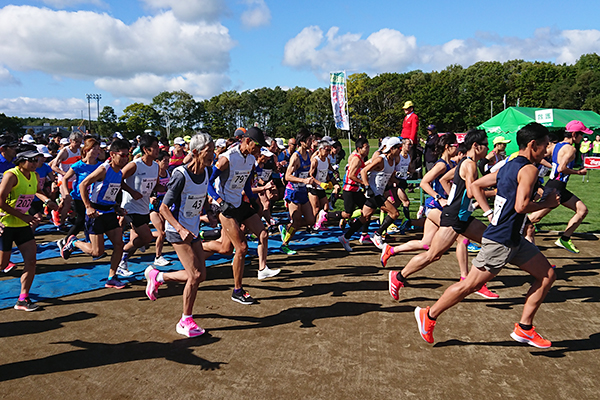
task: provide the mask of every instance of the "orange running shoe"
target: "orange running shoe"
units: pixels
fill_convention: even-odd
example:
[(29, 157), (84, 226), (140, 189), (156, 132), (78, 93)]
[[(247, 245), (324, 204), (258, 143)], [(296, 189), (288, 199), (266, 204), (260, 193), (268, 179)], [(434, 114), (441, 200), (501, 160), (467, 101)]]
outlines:
[(547, 340), (543, 338), (535, 331), (535, 327), (529, 330), (524, 330), (520, 327), (518, 323), (515, 323), (515, 330), (511, 333), (511, 337), (515, 340), (522, 343), (526, 343), (532, 346), (543, 349), (551, 347), (551, 341)]
[(434, 342), (433, 334), (433, 330), (437, 322), (429, 318), (428, 314), (430, 307), (423, 309), (417, 306), (414, 312), (420, 334), (425, 341), (431, 344)]
[(390, 245), (386, 244), (384, 244), (384, 247), (383, 247), (380, 259), (382, 266), (385, 268), (389, 259), (393, 254), (391, 252), (392, 248)]

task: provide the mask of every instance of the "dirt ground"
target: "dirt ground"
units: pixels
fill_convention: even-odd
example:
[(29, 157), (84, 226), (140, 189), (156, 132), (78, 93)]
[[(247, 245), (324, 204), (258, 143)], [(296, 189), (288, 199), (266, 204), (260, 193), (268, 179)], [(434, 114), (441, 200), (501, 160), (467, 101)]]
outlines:
[[(361, 246), (355, 241), (355, 252), (348, 254), (335, 244), (301, 251), (297, 256), (269, 256), (269, 267), (283, 269), (278, 277), (263, 281), (256, 280), (256, 261), (246, 268), (245, 286), (261, 304), (246, 306), (231, 301), (232, 277), (230, 264), (208, 268), (208, 280), (201, 285), (195, 308), (195, 320), (208, 332), (197, 339), (185, 339), (174, 331), (181, 312), (181, 285), (161, 286), (157, 302), (150, 302), (144, 294), (145, 282), (139, 282), (123, 290), (106, 289), (40, 302), (44, 310), (28, 313), (8, 309), (0, 311), (0, 399), (46, 398), (59, 399), (234, 399), (344, 399), (414, 398), (419, 399), (513, 398), (540, 399), (595, 399), (599, 398), (600, 346), (600, 282), (597, 238), (574, 239), (582, 253), (574, 255), (554, 247), (555, 235), (538, 235), (538, 244), (556, 268), (558, 278), (536, 318), (537, 330), (553, 342), (553, 348), (541, 350), (513, 341), (509, 335), (518, 319), (531, 278), (514, 267), (507, 267), (488, 286), (502, 296), (497, 300), (488, 300), (472, 295), (438, 319), (434, 346), (424, 342), (419, 335), (413, 313), (415, 306), (430, 306), (459, 275), (454, 250), (410, 280), (397, 303), (387, 293), (387, 272), (379, 264), (379, 252), (372, 246)], [(40, 261), (39, 272), (65, 268), (61, 260)], [(394, 270), (406, 263), (415, 252), (392, 257), (388, 267)]]

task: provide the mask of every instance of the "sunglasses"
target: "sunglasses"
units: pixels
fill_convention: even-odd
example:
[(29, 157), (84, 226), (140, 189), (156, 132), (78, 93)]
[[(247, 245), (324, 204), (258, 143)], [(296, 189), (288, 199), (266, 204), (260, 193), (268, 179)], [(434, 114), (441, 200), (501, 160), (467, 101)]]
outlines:
[(457, 143), (453, 143), (455, 144), (451, 144), (448, 146), (453, 147), (457, 147), (460, 145)]

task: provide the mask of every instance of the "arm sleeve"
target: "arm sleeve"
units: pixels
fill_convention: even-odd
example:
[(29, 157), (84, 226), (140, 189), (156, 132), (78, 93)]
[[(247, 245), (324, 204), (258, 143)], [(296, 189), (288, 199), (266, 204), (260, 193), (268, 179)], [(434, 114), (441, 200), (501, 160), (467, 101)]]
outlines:
[(215, 200), (219, 199), (220, 197), (217, 193), (214, 186), (216, 180), (220, 175), (222, 171), (215, 166), (213, 166), (212, 172), (210, 177), (209, 179), (209, 183), (207, 189), (209, 195)]
[(179, 198), (182, 192), (185, 185), (185, 178), (182, 173), (178, 171), (174, 171), (174, 172), (169, 182), (167, 187), (167, 191), (163, 200), (163, 204), (164, 202), (169, 208), (175, 203), (177, 198)]
[(245, 194), (247, 195), (249, 199), (256, 199), (258, 196), (258, 194), (252, 192), (252, 183), (253, 179), (252, 178), (253, 174), (251, 173), (249, 177), (247, 179), (245, 183), (244, 190)]

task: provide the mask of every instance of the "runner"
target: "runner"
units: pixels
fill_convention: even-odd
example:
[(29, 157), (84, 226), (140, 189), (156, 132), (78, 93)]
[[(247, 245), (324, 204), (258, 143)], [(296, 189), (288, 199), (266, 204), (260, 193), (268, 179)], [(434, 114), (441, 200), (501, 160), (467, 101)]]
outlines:
[(86, 217), (85, 226), (88, 233), (90, 242), (77, 241), (76, 236), (70, 236), (61, 250), (61, 256), (67, 260), (75, 247), (94, 257), (99, 257), (104, 254), (104, 233), (113, 244), (110, 269), (105, 287), (121, 289), (127, 285), (118, 279), (116, 272), (123, 253), (123, 244), (122, 229), (119, 224), (117, 213), (122, 215), (126, 212), (115, 202), (121, 188), (122, 176), (122, 168), (128, 163), (130, 143), (124, 139), (115, 139), (110, 146), (110, 160), (102, 164), (78, 185), (82, 200), (86, 208)]
[[(74, 132), (69, 136), (68, 145), (61, 149), (58, 155), (50, 164), (54, 172), (56, 172), (59, 180), (58, 184), (62, 186), (62, 176), (65, 175), (73, 164), (81, 159), (81, 152), (82, 134)], [(64, 224), (66, 217), (71, 208), (72, 203), (71, 198), (67, 196), (66, 198), (61, 198), (58, 210), (52, 212), (52, 219), (54, 224), (61, 230), (66, 231), (66, 227)], [(67, 192), (73, 189), (73, 178), (68, 183)], [(66, 139), (61, 139), (61, 143)]]
[(271, 211), (272, 203), (277, 197), (277, 190), (275, 184), (272, 179), (272, 175), (275, 164), (273, 160), (274, 153), (266, 148), (261, 148), (254, 167), (255, 169), (255, 178), (253, 182), (253, 187), (252, 191), (257, 195), (262, 206), (260, 215), (264, 219), (264, 223), (268, 229), (276, 229), (275, 222), (272, 218)]
[(248, 203), (242, 201), (243, 192), (258, 208), (256, 196), (252, 193), (250, 176), (255, 162), (255, 157), (251, 154), (256, 151), (256, 147), (266, 145), (263, 132), (259, 128), (253, 127), (245, 132), (238, 146), (233, 147), (224, 153), (213, 167), (208, 191), (214, 203), (220, 209), (219, 220), (222, 226), (222, 230), (235, 249), (233, 265), (234, 288), (231, 299), (242, 304), (253, 304), (254, 300), (242, 285), (245, 257), (248, 250), (246, 238), (240, 227), (241, 223), (258, 237), (258, 252), (259, 264), (258, 279), (263, 279), (275, 276), (279, 273), (279, 269), (270, 270), (266, 264), (266, 260), (268, 249), (268, 235), (255, 209)]
[[(65, 237), (62, 241), (58, 241), (58, 246), (62, 249), (70, 236), (75, 236), (85, 228), (86, 209), (79, 190), (79, 185), (85, 178), (99, 167), (101, 163), (97, 161), (100, 150), (99, 142), (94, 138), (90, 137), (84, 141), (84, 146), (81, 151), (82, 159), (74, 163), (65, 174), (61, 176), (62, 183), (60, 187), (61, 193), (63, 199), (72, 199), (76, 215), (75, 223), (70, 229)], [(69, 193), (67, 182), (72, 181), (72, 191)]]
[[(578, 170), (573, 170), (576, 150), (573, 144), (580, 144), (584, 134), (589, 134), (593, 133), (590, 129), (586, 128), (582, 122), (574, 120), (569, 122), (566, 127), (563, 141), (555, 144), (552, 155), (552, 168), (550, 177), (545, 186), (542, 200), (555, 190), (560, 194), (560, 204), (574, 211), (575, 215), (569, 220), (567, 227), (560, 238), (554, 243), (559, 247), (563, 248), (572, 253), (578, 253), (580, 252), (572, 242), (571, 237), (574, 232), (579, 226), (588, 213), (588, 209), (581, 200), (566, 188), (570, 175), (586, 175), (587, 171), (585, 168)], [(540, 210), (529, 215), (530, 220), (533, 224), (537, 223), (552, 210), (550, 208)]]
[[(162, 252), (166, 235), (165, 232), (165, 219), (160, 213), (160, 205), (162, 204), (166, 191), (162, 191), (158, 190), (150, 200), (150, 219), (155, 230), (152, 235), (156, 237), (155, 246), (155, 259), (153, 264), (156, 266), (166, 266), (171, 263), (163, 257)], [(156, 160), (159, 167), (159, 185), (166, 189), (171, 176), (168, 170), (168, 168), (170, 157), (168, 152), (164, 151), (160, 151)]]
[[(38, 217), (27, 214), (33, 200), (37, 195), (50, 209), (56, 209), (56, 205), (39, 190), (37, 173), (35, 171), (43, 155), (33, 145), (25, 145), (16, 149), (17, 153), (14, 162), (16, 166), (4, 172), (2, 181), (0, 185), (0, 207), (6, 214), (0, 218), (0, 222), (4, 228), (2, 233), (1, 269), (5, 268), (9, 265), (13, 242), (16, 244), (23, 258), (24, 264), (24, 269), (21, 279), (21, 288), (19, 297), (14, 307), (18, 310), (31, 311), (38, 309), (38, 305), (30, 300), (29, 293), (35, 276), (36, 264), (36, 253), (37, 247), (33, 231), (40, 221)], [(4, 146), (10, 147), (14, 144), (9, 137), (4, 137)]]
[(400, 151), (401, 142), (399, 138), (395, 137), (391, 137), (386, 142), (380, 154), (371, 159), (360, 172), (361, 182), (367, 188), (365, 202), (362, 208), (361, 215), (357, 220), (353, 222), (343, 236), (340, 236), (338, 240), (347, 251), (353, 251), (349, 245), (349, 241), (352, 235), (368, 222), (375, 211), (379, 208), (388, 213), (383, 222), (371, 238), (374, 244), (379, 248), (383, 248), (383, 240), (381, 236), (399, 215), (398, 211), (384, 195), (385, 189), (391, 178), (395, 180), (393, 176), (396, 167), (395, 160)]
[[(548, 141), (548, 129), (537, 123), (530, 123), (517, 132), (517, 143), (519, 147), (519, 156), (507, 164), (497, 172), (489, 174), (473, 183), (472, 192), (490, 222), (483, 235), (482, 249), (474, 260), (467, 279), (450, 286), (433, 306), (422, 309), (418, 307), (414, 310), (420, 334), (427, 343), (434, 343), (433, 332), (437, 318), (445, 311), (450, 308), (494, 278), (507, 263), (513, 264), (532, 275), (535, 280), (527, 294), (522, 314), (511, 335), (514, 340), (540, 348), (547, 348), (551, 346), (551, 342), (543, 338), (537, 333), (532, 320), (556, 278), (554, 271), (546, 258), (535, 246), (521, 236), (526, 213), (543, 209), (556, 207), (559, 202), (559, 195), (554, 191), (543, 200), (537, 203), (530, 200), (537, 179), (538, 171), (534, 164), (543, 159)], [(497, 185), (498, 190), (493, 209), (488, 206), (484, 188)]]
[(161, 272), (152, 266), (146, 267), (145, 276), (147, 281), (146, 294), (150, 300), (156, 300), (158, 288), (164, 282), (177, 282), (186, 284), (183, 291), (183, 311), (182, 316), (176, 326), (176, 332), (188, 337), (194, 337), (202, 335), (205, 331), (197, 325), (193, 318), (193, 308), (198, 291), (199, 284), (206, 279), (205, 253), (202, 248), (202, 242), (198, 234), (200, 227), (200, 216), (206, 198), (209, 181), (210, 167), (213, 161), (215, 148), (212, 138), (207, 133), (198, 133), (191, 138), (190, 145), (191, 162), (176, 168), (169, 183), (168, 188), (160, 208), (160, 214), (166, 221), (166, 237), (173, 247), (185, 270), (170, 272)]
[(309, 200), (312, 206), (313, 214), (318, 217), (314, 227), (317, 230), (322, 229), (325, 222), (331, 220), (331, 221), (341, 219), (341, 212), (335, 212), (329, 215), (329, 199), (327, 198), (326, 189), (333, 189), (334, 182), (331, 182), (334, 170), (331, 163), (330, 153), (331, 149), (331, 142), (325, 137), (319, 144), (318, 150), (312, 158), (309, 174), (316, 180), (316, 184), (308, 186), (309, 194)]
[[(127, 212), (123, 223), (131, 228), (129, 242), (124, 246), (122, 259), (116, 274), (127, 277), (134, 273), (128, 269), (128, 260), (135, 252), (139, 248), (147, 246), (155, 239), (149, 226), (150, 218), (150, 197), (155, 188), (159, 183), (159, 165), (154, 162), (158, 156), (159, 151), (158, 140), (155, 136), (145, 134), (140, 137), (140, 146), (142, 150), (142, 156), (127, 164), (122, 170), (123, 180), (122, 187), (123, 193), (121, 207)], [(165, 190), (162, 186), (156, 190)]]
[[(399, 291), (405, 284), (408, 277), (414, 273), (419, 271), (440, 258), (452, 245), (461, 234), (474, 241), (479, 242), (485, 229), (485, 225), (470, 214), (474, 211), (471, 186), (478, 176), (477, 163), (487, 152), (488, 143), (486, 131), (474, 129), (468, 132), (464, 141), (467, 148), (467, 156), (461, 160), (455, 168), (454, 178), (447, 204), (443, 209), (440, 221), (440, 227), (433, 237), (431, 245), (427, 251), (413, 257), (401, 271), (390, 271), (388, 277), (390, 294), (395, 300), (399, 300)], [(491, 197), (495, 192), (487, 192), (486, 196)], [(486, 292), (476, 292), (483, 296)], [(490, 292), (495, 297), (499, 297), (494, 293)]]
[(293, 255), (297, 252), (289, 248), (289, 243), (297, 230), (303, 226), (312, 227), (315, 222), (315, 217), (313, 214), (311, 205), (309, 201), (307, 185), (317, 184), (315, 179), (309, 175), (311, 164), (311, 156), (309, 148), (313, 142), (311, 132), (304, 127), (296, 134), (296, 142), (300, 147), (291, 156), (288, 167), (285, 174), (285, 179), (287, 183), (285, 194), (285, 200), (288, 207), (290, 218), (290, 225), (280, 225), (281, 240), (282, 240), (281, 250), (288, 255)]

